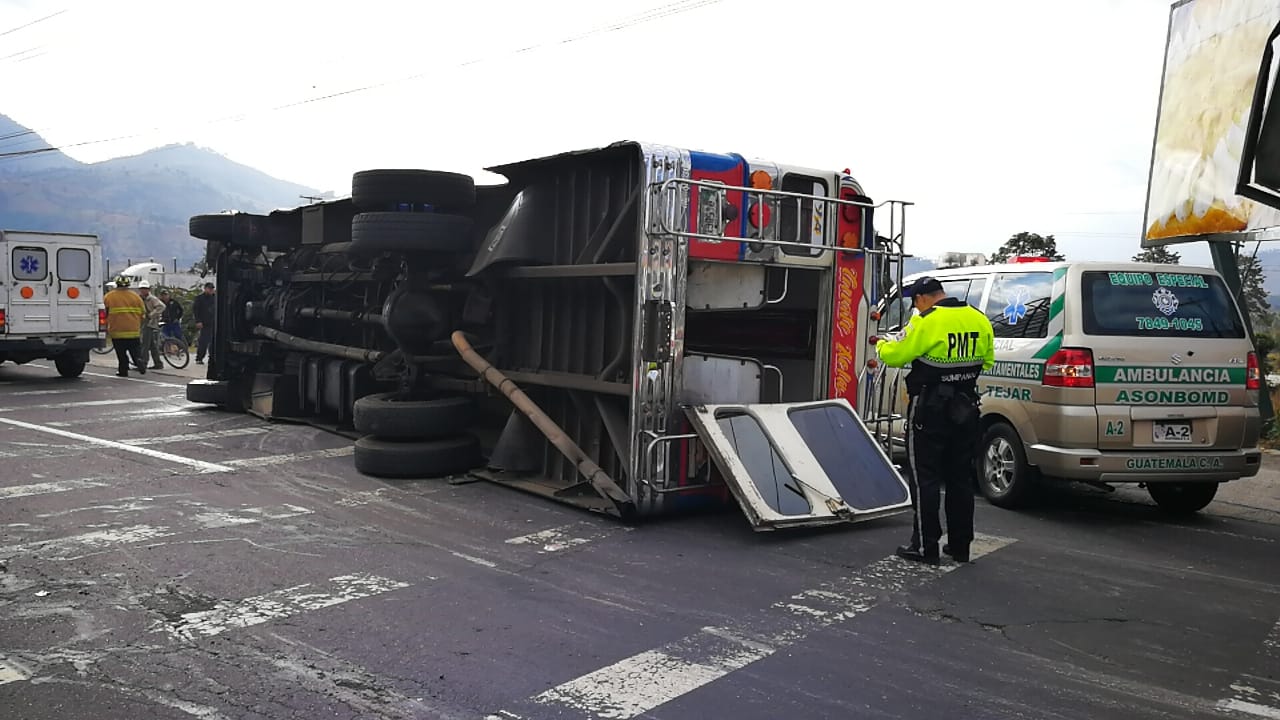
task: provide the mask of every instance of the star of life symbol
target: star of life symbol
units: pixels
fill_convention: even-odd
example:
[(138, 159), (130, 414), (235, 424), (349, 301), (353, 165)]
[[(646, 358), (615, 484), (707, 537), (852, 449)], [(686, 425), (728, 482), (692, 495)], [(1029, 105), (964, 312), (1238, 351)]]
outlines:
[(29, 255), (21, 258), (19, 262), (20, 270), (25, 274), (32, 275), (38, 273), (40, 268), (40, 262), (38, 258)]
[(1171, 291), (1164, 287), (1160, 287), (1152, 294), (1152, 300), (1157, 309), (1165, 315), (1170, 316), (1177, 311), (1179, 304), (1177, 297)]
[(1003, 317), (1009, 325), (1015, 325), (1026, 316), (1028, 311), (1026, 303), (1030, 296), (1029, 289), (1024, 286), (1019, 286), (1013, 289), (1013, 294), (1009, 297), (1008, 302), (1002, 312)]

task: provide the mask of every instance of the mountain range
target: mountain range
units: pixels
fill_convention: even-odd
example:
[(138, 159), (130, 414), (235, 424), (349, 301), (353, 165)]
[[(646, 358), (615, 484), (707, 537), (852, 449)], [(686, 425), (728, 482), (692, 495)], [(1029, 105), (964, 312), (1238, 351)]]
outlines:
[[(166, 145), (137, 155), (84, 164), (57, 150), (28, 155), (5, 154), (50, 146), (39, 134), (0, 113), (0, 228), (97, 234), (103, 241), (104, 257), (111, 259), (113, 269), (126, 260), (141, 261), (153, 258), (168, 265), (175, 256), (183, 269), (204, 255), (204, 243), (189, 236), (187, 224), (191, 215), (232, 210), (263, 213), (304, 203), (302, 196), (333, 196), (302, 185), (277, 178), (192, 144)], [(1280, 248), (1262, 250), (1258, 253), (1273, 308), (1280, 308)], [(936, 268), (934, 259), (915, 256), (904, 261), (904, 275)]]
[(317, 190), (273, 177), (229, 159), (213, 151), (190, 144), (167, 145), (137, 155), (84, 164), (57, 150), (31, 155), (4, 156), (8, 153), (50, 146), (37, 133), (0, 114), (0, 228), (96, 234), (102, 239), (104, 257), (111, 259), (113, 268), (127, 259), (140, 262), (152, 258), (167, 265), (175, 256), (183, 269), (204, 255), (204, 243), (188, 235), (188, 218), (193, 215), (233, 210), (259, 213), (303, 204), (302, 196), (321, 196)]

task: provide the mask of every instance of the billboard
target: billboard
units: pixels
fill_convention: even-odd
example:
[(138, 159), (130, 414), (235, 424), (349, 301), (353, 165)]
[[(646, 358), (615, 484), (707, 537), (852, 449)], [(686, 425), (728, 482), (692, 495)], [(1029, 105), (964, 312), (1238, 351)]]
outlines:
[(1236, 186), (1242, 149), (1261, 58), (1269, 35), (1280, 19), (1280, 0), (1185, 0), (1172, 5), (1144, 222), (1143, 246), (1198, 239), (1194, 236), (1269, 228), (1280, 225), (1280, 212), (1236, 195)]

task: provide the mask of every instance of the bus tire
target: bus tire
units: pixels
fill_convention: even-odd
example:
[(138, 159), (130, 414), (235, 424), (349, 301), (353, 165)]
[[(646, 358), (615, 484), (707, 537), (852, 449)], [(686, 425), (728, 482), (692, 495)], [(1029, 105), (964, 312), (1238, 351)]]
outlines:
[(365, 436), (356, 441), (354, 451), (354, 463), (357, 471), (367, 475), (389, 478), (429, 478), (444, 477), (462, 473), (477, 467), (481, 461), (478, 441), (474, 435), (461, 435), (449, 439), (422, 441), (401, 441), (381, 439), (373, 436)]
[(192, 216), (189, 220), (189, 233), (192, 237), (208, 241), (226, 242), (230, 240), (233, 230), (233, 214), (207, 214)]
[(360, 398), (354, 403), (353, 424), (356, 431), (383, 439), (419, 439), (426, 440), (452, 436), (472, 423), (475, 406), (469, 397), (460, 396), (424, 399), (405, 393), (375, 393)]
[(366, 210), (394, 209), (397, 204), (430, 205), (447, 210), (465, 210), (475, 205), (476, 193), (474, 181), (470, 176), (456, 173), (407, 169), (377, 169), (356, 172), (352, 179), (352, 203), (356, 208)]
[(432, 213), (388, 212), (370, 212), (356, 215), (352, 222), (351, 243), (347, 251), (349, 258), (370, 258), (385, 252), (400, 252), (455, 253), (471, 249), (473, 223), (469, 217)]

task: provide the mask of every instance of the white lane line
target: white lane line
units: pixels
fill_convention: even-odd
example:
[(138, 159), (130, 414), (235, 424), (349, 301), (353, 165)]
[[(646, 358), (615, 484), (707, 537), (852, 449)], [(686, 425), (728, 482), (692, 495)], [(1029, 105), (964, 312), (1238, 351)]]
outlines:
[(304, 584), (234, 602), (222, 602), (209, 610), (184, 613), (178, 621), (161, 623), (163, 630), (178, 640), (190, 640), (217, 635), (231, 629), (255, 626), (272, 620), (287, 618), (309, 610), (316, 610), (408, 587), (406, 583), (368, 574), (354, 574), (334, 577), (320, 584)]
[[(847, 620), (878, 606), (887, 591), (891, 593), (926, 584), (962, 566), (953, 563), (932, 567), (889, 556), (868, 566), (854, 576), (820, 588), (803, 591), (777, 603), (759, 617), (745, 618), (736, 628), (707, 627), (694, 634), (654, 650), (643, 652), (562, 684), (533, 697), (532, 702), (586, 714), (591, 717), (623, 720), (635, 717), (775, 653), (832, 624)], [(981, 557), (1013, 543), (1013, 539), (981, 535), (970, 547), (971, 558)]]
[(201, 720), (232, 720), (228, 716), (224, 715), (213, 708), (183, 700), (176, 697), (170, 697), (158, 691), (147, 689), (137, 691), (142, 696), (156, 703), (185, 713)]
[(450, 554), (454, 556), (472, 563), (488, 568), (494, 568), (498, 567), (496, 563), (482, 558), (455, 551), (450, 551)]
[(222, 462), (222, 465), (238, 468), (254, 468), (305, 461), (315, 459), (340, 457), (353, 455), (355, 446), (345, 446), (343, 447), (273, 456), (234, 459)]
[(1274, 669), (1280, 666), (1280, 621), (1276, 622), (1263, 642), (1260, 654), (1262, 659), (1258, 666), (1264, 674), (1243, 676), (1230, 686), (1235, 696), (1221, 700), (1218, 704), (1219, 708), (1225, 709), (1258, 717), (1280, 720), (1280, 679), (1274, 679)]
[(75, 440), (99, 446), (132, 453), (185, 466), (197, 470), (202, 473), (230, 472), (234, 469), (225, 465), (216, 464), (110, 440), (106, 440), (46, 426), (0, 417), (0, 423)]
[(194, 515), (188, 527), (157, 526), (142, 524), (94, 531), (65, 537), (0, 547), (0, 557), (36, 557), (55, 560), (74, 560), (121, 545), (133, 544), (190, 532), (231, 527), (295, 517), (312, 513), (310, 509), (288, 504), (279, 506), (206, 511)]
[(593, 523), (581, 522), (568, 525), (560, 526), (508, 539), (504, 542), (513, 545), (530, 545), (538, 547), (538, 553), (548, 553), (557, 552), (592, 542), (618, 532), (629, 532), (633, 528), (622, 526), (607, 527)]
[[(135, 446), (150, 446), (264, 434), (271, 431), (270, 427), (252, 426), (183, 434), (130, 438), (114, 441)], [(27, 459), (66, 456), (94, 448), (94, 444), (83, 443), (62, 445), (37, 445), (21, 451), (0, 451), (0, 457), (13, 457)], [(26, 443), (9, 443), (13, 445), (29, 445)]]
[(1280, 709), (1273, 707), (1258, 704), (1240, 700), (1233, 698), (1219, 702), (1220, 708), (1237, 712), (1274, 720), (1280, 720)]
[(136, 405), (150, 401), (156, 398), (120, 398), (116, 399), (87, 401), (79, 401), (41, 404), (26, 406), (0, 407), (0, 412), (18, 412), (32, 410), (49, 410), (92, 407), (103, 407), (132, 404)]
[(77, 426), (93, 425), (109, 423), (115, 424), (126, 418), (137, 416), (143, 416), (147, 419), (154, 420), (164, 418), (176, 418), (180, 416), (195, 415), (201, 413), (210, 412), (209, 406), (199, 405), (189, 405), (181, 407), (166, 403), (162, 405), (153, 405), (135, 409), (115, 411), (106, 415), (79, 418), (74, 420), (56, 421), (46, 422), (46, 426), (63, 428)]
[(264, 426), (245, 427), (165, 436), (143, 437), (127, 439), (119, 441), (127, 444), (144, 446), (148, 445), (167, 444), (254, 435), (269, 433), (272, 428)]
[(0, 656), (0, 685), (25, 680), (30, 677), (30, 673), (12, 661)]
[(376, 502), (380, 502), (386, 499), (387, 488), (380, 488), (372, 491), (360, 491), (347, 494), (347, 496), (335, 501), (333, 505), (344, 507), (358, 507), (367, 505)]
[(71, 480), (55, 481), (7, 487), (0, 487), (0, 500), (45, 494), (63, 492), (74, 490), (108, 486), (109, 483), (94, 479)]
[(199, 513), (194, 516), (195, 522), (203, 529), (216, 529), (256, 523), (268, 520), (281, 520), (310, 514), (314, 512), (306, 508), (290, 504), (285, 504), (280, 506), (247, 508), (228, 510), (213, 510)]
[(11, 397), (26, 396), (38, 396), (49, 395), (66, 394), (74, 391), (71, 389), (58, 389), (56, 390), (36, 390), (15, 392), (6, 394)]
[[(133, 372), (131, 367), (131, 376), (123, 378), (113, 373), (105, 373), (91, 372), (87, 370), (81, 374), (88, 376), (106, 378), (119, 381), (125, 381), (169, 387), (185, 387), (185, 384), (170, 383), (159, 381), (146, 379), (141, 377), (133, 377)], [(51, 366), (32, 364), (32, 367), (41, 367), (47, 369), (55, 369)]]

